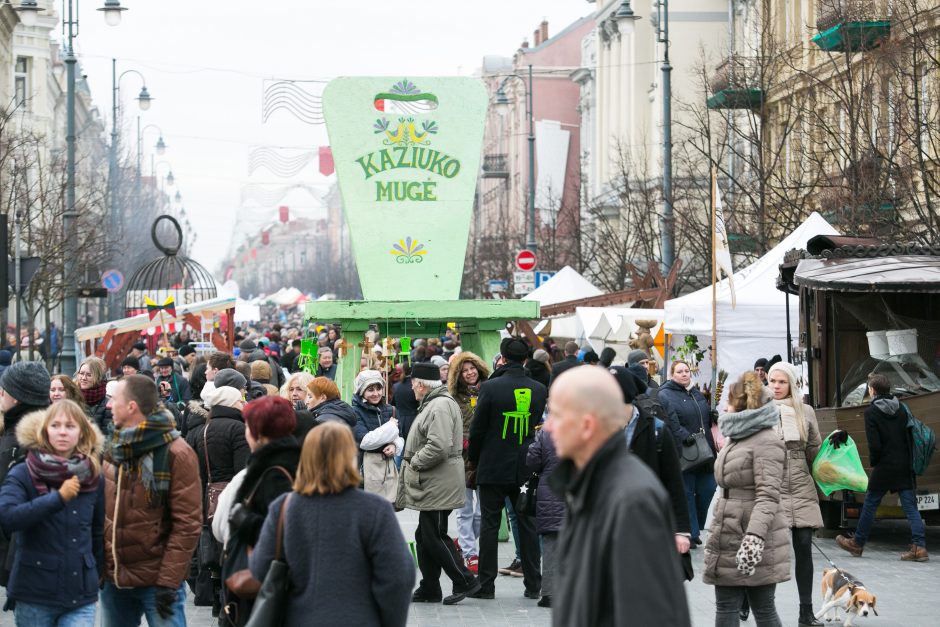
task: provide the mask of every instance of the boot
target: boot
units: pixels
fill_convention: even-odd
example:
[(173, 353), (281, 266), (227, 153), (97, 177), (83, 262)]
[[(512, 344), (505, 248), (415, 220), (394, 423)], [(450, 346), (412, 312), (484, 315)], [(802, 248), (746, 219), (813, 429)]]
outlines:
[(800, 603), (800, 610), (798, 622), (799, 627), (820, 627), (824, 624), (815, 618), (812, 604), (804, 604)]
[(855, 557), (861, 557), (864, 549), (863, 545), (859, 545), (854, 538), (849, 538), (839, 534), (836, 538), (836, 542), (839, 547), (848, 552)]
[(925, 547), (914, 544), (912, 544), (909, 551), (902, 553), (900, 557), (901, 561), (925, 562), (929, 561), (929, 557)]

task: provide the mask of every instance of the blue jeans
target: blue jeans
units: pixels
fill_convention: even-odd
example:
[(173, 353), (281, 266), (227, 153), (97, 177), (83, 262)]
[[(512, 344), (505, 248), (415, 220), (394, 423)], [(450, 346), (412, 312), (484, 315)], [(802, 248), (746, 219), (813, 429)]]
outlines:
[(142, 616), (146, 617), (147, 623), (150, 627), (186, 627), (185, 606), (186, 595), (185, 588), (185, 583), (179, 587), (176, 601), (173, 607), (173, 614), (167, 619), (161, 618), (157, 612), (155, 600), (155, 587), (151, 587), (120, 589), (116, 588), (112, 582), (108, 581), (104, 585), (100, 595), (102, 611), (102, 627), (126, 627), (139, 625)]
[(700, 532), (705, 523), (708, 510), (716, 488), (716, 484), (713, 473), (710, 468), (706, 470), (696, 470), (684, 472), (682, 476), (686, 494), (691, 530), (691, 535), (693, 540), (700, 538)]
[(14, 612), (16, 627), (95, 627), (96, 603), (91, 603), (75, 609), (70, 609), (47, 605), (27, 603), (17, 600)]
[[(898, 491), (901, 506), (911, 526), (911, 542), (916, 545), (926, 547), (925, 530), (925, 525), (916, 504), (916, 499), (913, 490), (908, 489)], [(855, 533), (854, 538), (859, 545), (864, 545), (868, 537), (873, 524), (876, 511), (887, 491), (868, 491), (866, 495)]]

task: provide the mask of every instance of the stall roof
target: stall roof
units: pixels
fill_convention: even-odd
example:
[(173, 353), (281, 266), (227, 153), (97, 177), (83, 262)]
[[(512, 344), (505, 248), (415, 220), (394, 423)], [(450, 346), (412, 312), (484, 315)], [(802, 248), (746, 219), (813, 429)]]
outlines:
[[(160, 317), (152, 320), (146, 312), (132, 317), (111, 321), (97, 325), (79, 328), (75, 330), (75, 339), (80, 342), (104, 337), (110, 329), (114, 329), (119, 333), (145, 330), (152, 327), (158, 327), (162, 324)], [(188, 314), (193, 314), (206, 316), (221, 313), (236, 306), (236, 297), (222, 297), (189, 304), (177, 305), (175, 318), (165, 313), (162, 321), (163, 325), (179, 322), (184, 322), (184, 317)]]
[(793, 277), (796, 285), (831, 291), (860, 292), (927, 292), (940, 293), (940, 256), (914, 255), (897, 255), (868, 258), (842, 258), (804, 259), (799, 262)]

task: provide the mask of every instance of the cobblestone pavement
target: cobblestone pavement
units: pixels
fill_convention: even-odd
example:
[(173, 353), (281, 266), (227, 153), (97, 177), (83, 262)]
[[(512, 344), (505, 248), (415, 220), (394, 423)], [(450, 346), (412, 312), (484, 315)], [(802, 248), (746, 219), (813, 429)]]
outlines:
[[(928, 550), (933, 550), (931, 561), (926, 563), (907, 563), (899, 561), (898, 556), (908, 541), (908, 528), (904, 520), (877, 523), (862, 558), (852, 558), (838, 549), (832, 538), (818, 538), (816, 542), (837, 564), (859, 578), (878, 598), (879, 617), (860, 619), (855, 624), (859, 627), (940, 627), (940, 612), (935, 608), (940, 595), (940, 527), (928, 528)], [(433, 626), (534, 625), (545, 626), (551, 623), (551, 610), (537, 607), (536, 601), (523, 598), (522, 578), (500, 576), (497, 580), (495, 600), (468, 599), (454, 606), (413, 604), (408, 625)], [(706, 627), (714, 623), (714, 589), (702, 583), (699, 576), (685, 586), (690, 609), (695, 627)], [(798, 606), (795, 582), (789, 581), (777, 587), (777, 608), (785, 627), (796, 627)], [(187, 609), (187, 622), (192, 627), (209, 627), (217, 624), (208, 608), (197, 608), (190, 604)], [(413, 539), (418, 514), (407, 511), (399, 514), (399, 520), (406, 538)], [(514, 551), (512, 541), (499, 544), (499, 563), (502, 567), (512, 561)], [(814, 551), (816, 582), (827, 561)], [(697, 574), (702, 566), (703, 550), (697, 549), (693, 554)], [(11, 613), (1, 613), (0, 625), (13, 625)], [(453, 536), (457, 525), (452, 515), (449, 528)], [(816, 591), (814, 601), (818, 610), (821, 600)], [(450, 584), (445, 581), (443, 587), (446, 592)], [(754, 625), (752, 619), (743, 625)], [(4, 597), (0, 588), (0, 601)]]

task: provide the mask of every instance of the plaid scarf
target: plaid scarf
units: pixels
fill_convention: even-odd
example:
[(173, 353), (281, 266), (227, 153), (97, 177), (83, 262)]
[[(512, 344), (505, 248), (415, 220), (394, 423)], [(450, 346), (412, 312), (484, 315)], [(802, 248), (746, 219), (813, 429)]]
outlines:
[(107, 381), (102, 381), (98, 384), (89, 388), (80, 390), (86, 404), (90, 407), (95, 407), (105, 398)]
[(70, 458), (64, 458), (52, 453), (41, 450), (30, 450), (27, 455), (26, 462), (28, 471), (34, 487), (40, 495), (48, 494), (50, 490), (59, 488), (63, 482), (73, 476), (78, 477), (81, 486), (79, 491), (83, 493), (96, 491), (100, 476), (92, 473), (91, 462), (88, 457), (82, 454), (78, 454)]
[(122, 467), (124, 471), (139, 478), (147, 493), (148, 502), (155, 506), (162, 505), (165, 500), (170, 484), (169, 444), (180, 436), (172, 416), (167, 409), (160, 409), (135, 427), (116, 430), (112, 436), (110, 456), (113, 463)]

